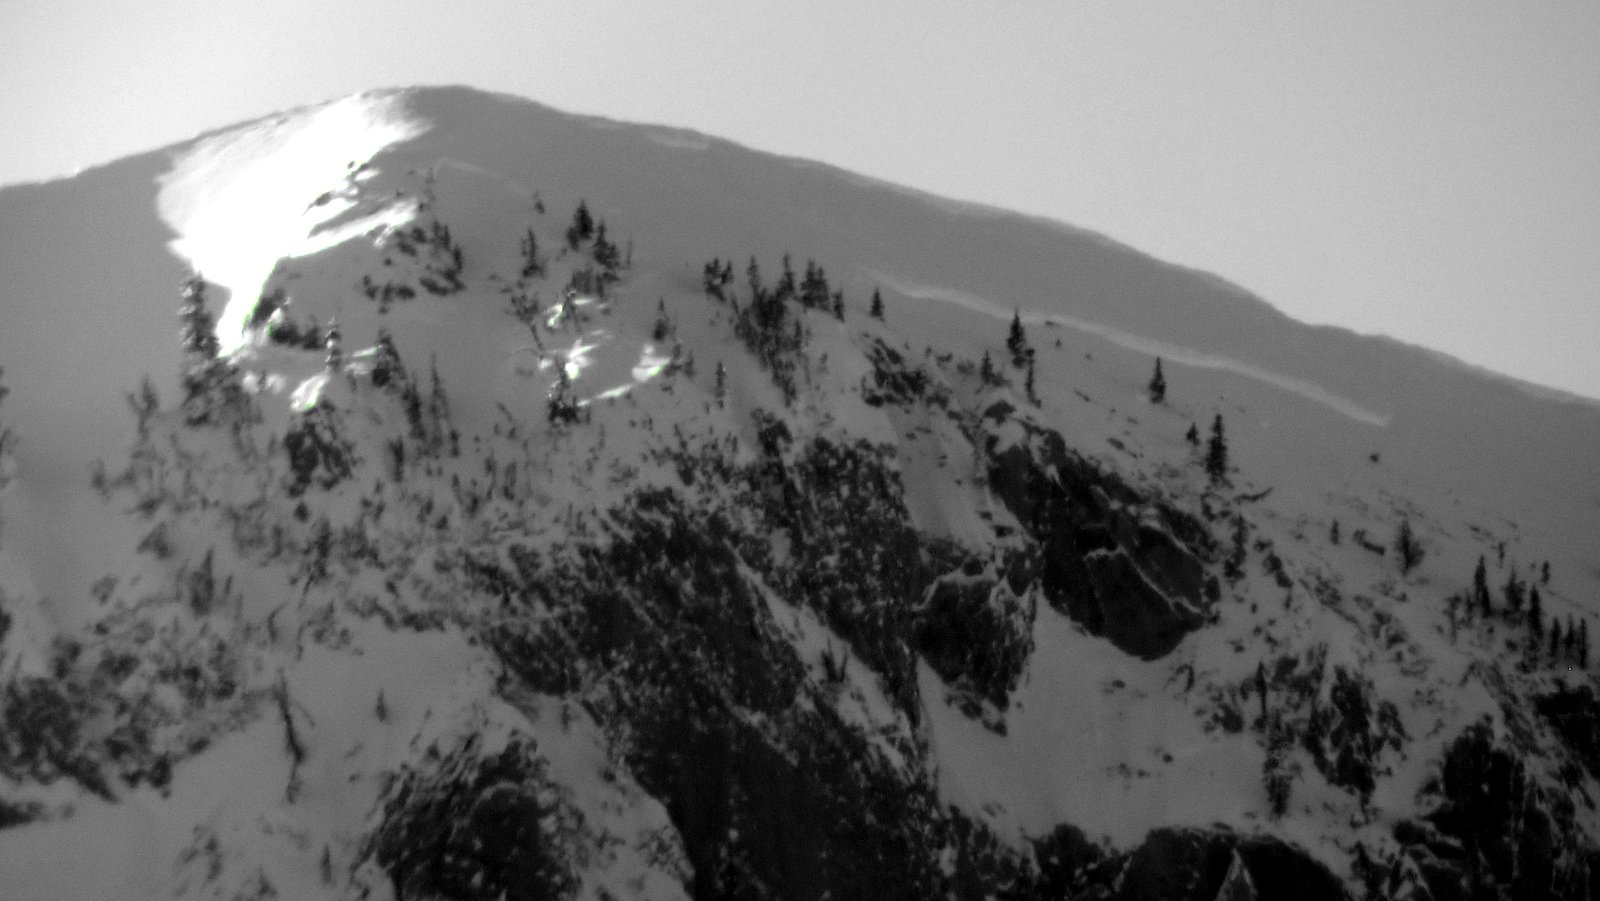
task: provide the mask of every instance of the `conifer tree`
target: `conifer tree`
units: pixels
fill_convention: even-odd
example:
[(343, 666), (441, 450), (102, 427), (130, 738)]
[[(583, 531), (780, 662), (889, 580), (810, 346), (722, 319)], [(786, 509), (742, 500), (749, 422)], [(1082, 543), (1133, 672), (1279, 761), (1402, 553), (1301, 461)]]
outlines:
[(1163, 374), (1161, 358), (1157, 357), (1155, 365), (1154, 373), (1147, 387), (1151, 402), (1157, 404), (1164, 402), (1167, 385)]
[(752, 304), (758, 303), (763, 294), (763, 286), (759, 266), (753, 254), (747, 267), (747, 280)]
[(1549, 655), (1553, 661), (1557, 660), (1561, 645), (1562, 634), (1560, 621), (1552, 618), (1550, 634), (1549, 649)]
[(1261, 715), (1260, 716), (1264, 729), (1268, 722), (1268, 689), (1264, 661), (1258, 660), (1258, 665), (1255, 677), (1256, 685), (1260, 700)]
[(1338, 546), (1341, 542), (1340, 524), (1338, 520), (1334, 519), (1331, 524), (1330, 531), (1330, 543)]
[(1193, 446), (1198, 447), (1200, 442), (1197, 424), (1192, 422), (1184, 438)]
[(621, 266), (620, 252), (614, 242), (607, 238), (605, 222), (601, 220), (597, 224), (594, 235), (591, 255), (597, 265), (601, 267), (601, 283), (614, 282), (619, 280), (618, 271)]
[(550, 423), (572, 423), (578, 418), (578, 408), (572, 397), (572, 383), (564, 365), (558, 362), (557, 366), (558, 378), (548, 401), (547, 416)]
[(796, 296), (797, 290), (797, 284), (791, 261), (790, 254), (784, 253), (782, 260), (782, 268), (777, 285), (774, 290), (774, 294), (778, 300), (783, 301)]
[(1525, 599), (1524, 588), (1523, 584), (1518, 577), (1514, 564), (1510, 570), (1503, 591), (1508, 605), (1512, 613), (1519, 612)]
[(521, 247), (524, 263), (521, 273), (522, 278), (530, 278), (544, 273), (544, 262), (539, 254), (536, 234), (530, 226), (521, 242)]
[(159, 411), (160, 401), (150, 377), (146, 374), (142, 380), (139, 393), (129, 392), (125, 395), (126, 401), (136, 420), (136, 429), (141, 438), (147, 437), (150, 420)]
[(1528, 612), (1528, 628), (1532, 638), (1536, 640), (1543, 637), (1543, 624), (1542, 599), (1538, 588), (1534, 587), (1530, 594)]
[(1213, 484), (1225, 481), (1228, 465), (1228, 453), (1222, 416), (1219, 412), (1215, 417), (1205, 459), (1205, 470)]
[(714, 397), (720, 407), (724, 402), (726, 395), (726, 371), (724, 363), (719, 360), (715, 370)]
[(871, 317), (880, 321), (884, 321), (885, 315), (884, 305), (882, 300), (880, 291), (875, 288), (873, 294), (869, 311)]
[(987, 387), (994, 384), (996, 380), (996, 375), (992, 361), (989, 354), (986, 350), (980, 365), (980, 379), (983, 385)]
[(807, 259), (805, 274), (800, 285), (800, 299), (803, 306), (812, 309), (828, 309), (830, 298), (829, 287), (823, 269), (812, 260)]
[(832, 312), (836, 319), (842, 322), (845, 318), (845, 310), (844, 299), (842, 290), (835, 290), (832, 295)]
[(434, 419), (436, 433), (442, 438), (445, 426), (450, 420), (449, 402), (437, 366), (437, 355), (430, 357), (430, 383), (429, 414)]
[(703, 266), (703, 287), (706, 295), (721, 300), (725, 299), (723, 295), (721, 281), (721, 263), (719, 258), (714, 258)]
[[(0, 422), (0, 489), (4, 489), (10, 482), (12, 470), (8, 461), (15, 447), (15, 437), (9, 427)], [(4, 402), (5, 397), (9, 394), (9, 390), (0, 383), (0, 403)], [(141, 417), (140, 430), (142, 435), (145, 430), (145, 424), (149, 415)], [(154, 392), (146, 377), (145, 386), (149, 391)], [(4, 636), (5, 629), (0, 626), (0, 639)], [(130, 393), (129, 398), (130, 406), (135, 400)], [(3, 376), (4, 369), (0, 366), (0, 376)], [(151, 411), (153, 414), (155, 404), (151, 404)], [(5, 615), (0, 610), (0, 618)]]
[(180, 311), (182, 347), (189, 359), (187, 365), (191, 367), (218, 358), (221, 347), (216, 336), (214, 320), (206, 306), (205, 281), (196, 272), (184, 281)]
[(341, 334), (336, 321), (330, 323), (325, 340), (326, 358), (326, 366), (329, 371), (337, 372), (342, 370), (344, 361), (342, 349)]
[(595, 225), (585, 201), (581, 200), (575, 211), (573, 221), (566, 232), (566, 236), (569, 247), (575, 250), (585, 241), (590, 239), (594, 235)]
[(1014, 309), (1014, 316), (1010, 326), (1006, 344), (1007, 348), (1011, 355), (1013, 364), (1020, 368), (1025, 364), (1027, 357), (1031, 355), (1027, 340), (1025, 331), (1020, 319), (1020, 309)]
[(1040, 402), (1035, 389), (1035, 364), (1031, 357), (1028, 361), (1025, 382), (1025, 390), (1026, 396), (1029, 402), (1037, 406)]
[(662, 342), (668, 337), (671, 331), (671, 322), (665, 309), (664, 298), (658, 298), (658, 307), (657, 316), (652, 329), (652, 340), (656, 342)]
[(1269, 812), (1274, 819), (1281, 817), (1285, 814), (1292, 796), (1292, 788), (1300, 776), (1299, 766), (1290, 758), (1296, 741), (1293, 730), (1283, 722), (1281, 716), (1274, 716), (1264, 727), (1267, 734), (1267, 743), (1263, 769), (1263, 776), (1269, 802)]
[(206, 306), (204, 279), (197, 273), (184, 280), (179, 316), (181, 327), (181, 340), (184, 358), (179, 378), (184, 392), (181, 407), (186, 422), (191, 425), (215, 422), (219, 415), (231, 410), (237, 411), (248, 406), (233, 364), (222, 357), (215, 329), (215, 322)]
[(1480, 555), (1474, 574), (1473, 591), (1473, 602), (1487, 617), (1491, 612), (1491, 600), (1486, 577), (1486, 561), (1484, 556)]
[(1419, 564), (1423, 558), (1424, 552), (1411, 527), (1409, 519), (1402, 519), (1395, 541), (1395, 549), (1401, 565), (1402, 573), (1407, 574)]

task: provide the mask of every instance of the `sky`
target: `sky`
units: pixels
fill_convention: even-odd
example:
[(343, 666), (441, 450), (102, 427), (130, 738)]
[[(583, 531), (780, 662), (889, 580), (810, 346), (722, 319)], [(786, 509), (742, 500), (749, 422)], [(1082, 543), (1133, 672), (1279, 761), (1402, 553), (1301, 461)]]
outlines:
[(1033, 2), (549, 2), (542, 0), (200, 2), (97, 0), (0, 0), (0, 184), (49, 178), (259, 115), (377, 87), (451, 82), (518, 94), (570, 111), (688, 127), (761, 149), (818, 160), (939, 194), (1050, 217), (1101, 232), (1159, 257), (1223, 275), (1299, 319), (1392, 336), (1532, 381), (1600, 398), (1600, 2), (1513, 4), (1473, 0), (1321, 3)]

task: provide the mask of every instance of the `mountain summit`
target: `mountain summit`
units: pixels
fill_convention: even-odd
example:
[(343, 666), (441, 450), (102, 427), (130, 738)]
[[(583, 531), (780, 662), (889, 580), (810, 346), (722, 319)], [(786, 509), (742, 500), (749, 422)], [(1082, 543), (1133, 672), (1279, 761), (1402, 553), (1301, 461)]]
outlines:
[(1294, 322), (1239, 288), (1071, 227), (952, 201), (675, 129), (581, 117), (463, 87), (371, 92), (235, 126), (57, 182), (0, 189), (0, 726), (0, 883), (7, 898), (1293, 898), (1600, 898), (1600, 734), (1588, 639), (1600, 586), (1600, 405), (1487, 374), (1417, 347)]

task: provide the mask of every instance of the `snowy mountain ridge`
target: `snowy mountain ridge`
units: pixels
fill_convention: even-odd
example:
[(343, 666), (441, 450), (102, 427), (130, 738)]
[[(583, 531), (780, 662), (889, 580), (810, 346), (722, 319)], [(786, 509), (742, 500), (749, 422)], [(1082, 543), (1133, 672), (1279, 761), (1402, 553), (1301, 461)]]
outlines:
[[(1292, 322), (1242, 291), (1083, 232), (945, 201), (680, 131), (568, 116), (515, 98), (447, 88), (373, 92), (227, 129), (61, 182), (0, 190), (0, 283), (8, 297), (0, 354), (12, 482), (0, 499), (0, 882), (9, 897), (1016, 897), (1020, 898), (1595, 897), (1600, 888), (1600, 744), (1586, 639), (1600, 577), (1600, 409), (1540, 397), (1417, 349)], [(182, 337), (169, 318), (188, 270)], [(1226, 459), (1205, 445), (1217, 422)]]

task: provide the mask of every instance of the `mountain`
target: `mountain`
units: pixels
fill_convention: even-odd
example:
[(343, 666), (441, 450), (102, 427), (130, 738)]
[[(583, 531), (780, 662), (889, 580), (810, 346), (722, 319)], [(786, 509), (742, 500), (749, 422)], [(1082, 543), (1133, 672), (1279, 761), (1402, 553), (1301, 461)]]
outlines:
[(1482, 372), (1422, 348), (1293, 321), (1239, 288), (1078, 229), (931, 196), (680, 130), (582, 117), (463, 87), (371, 92), (232, 127), (54, 182), (0, 189), (0, 666), (0, 876), (6, 898), (1472, 898), (1600, 898), (1600, 731), (1587, 637), (1600, 589), (1600, 404)]

